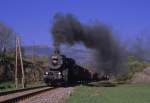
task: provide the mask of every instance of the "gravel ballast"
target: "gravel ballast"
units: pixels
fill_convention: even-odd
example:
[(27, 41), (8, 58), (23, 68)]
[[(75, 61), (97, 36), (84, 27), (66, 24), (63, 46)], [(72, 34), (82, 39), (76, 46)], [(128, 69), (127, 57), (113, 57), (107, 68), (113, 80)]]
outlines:
[(70, 96), (73, 91), (73, 87), (69, 87), (65, 88), (61, 87), (62, 88), (58, 88), (53, 90), (47, 91), (38, 95), (36, 95), (23, 101), (18, 102), (20, 103), (65, 103), (66, 99)]

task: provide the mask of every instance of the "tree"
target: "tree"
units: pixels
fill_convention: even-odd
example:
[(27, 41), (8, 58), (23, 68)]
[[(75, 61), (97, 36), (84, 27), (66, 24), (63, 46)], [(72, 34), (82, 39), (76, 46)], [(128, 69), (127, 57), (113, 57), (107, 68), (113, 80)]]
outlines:
[(140, 33), (135, 39), (135, 41), (133, 45), (133, 52), (134, 56), (141, 60), (148, 61), (150, 61), (150, 45), (149, 47), (150, 41), (150, 37), (147, 33), (143, 32), (144, 33)]
[(2, 51), (2, 48), (8, 49), (16, 47), (15, 46), (16, 33), (10, 28), (3, 23), (0, 22), (0, 48)]
[(0, 76), (4, 78), (2, 78), (0, 79), (4, 81), (9, 80), (13, 79), (12, 78), (13, 66), (11, 62), (7, 57), (7, 53), (6, 55), (8, 48), (9, 50), (9, 51), (12, 55), (12, 51), (15, 47), (15, 45), (16, 33), (11, 29), (3, 23), (0, 22), (0, 67), (1, 65), (0, 70), (2, 73), (0, 73)]

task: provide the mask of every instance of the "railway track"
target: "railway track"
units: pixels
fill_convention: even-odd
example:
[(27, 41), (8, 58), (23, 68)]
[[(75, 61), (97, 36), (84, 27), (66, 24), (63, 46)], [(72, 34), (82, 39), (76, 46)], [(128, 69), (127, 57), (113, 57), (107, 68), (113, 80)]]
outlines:
[(36, 89), (45, 87), (47, 86), (35, 86), (37, 87), (33, 87), (21, 89), (12, 90), (8, 91), (0, 92), (0, 96), (2, 96), (13, 93), (22, 92), (24, 91)]
[(0, 103), (16, 103), (20, 101), (31, 97), (37, 95), (46, 91), (48, 91), (54, 89), (55, 89), (55, 88), (43, 86), (38, 86), (40, 87), (35, 87), (31, 88), (21, 89), (12, 91), (4, 92), (0, 92)]

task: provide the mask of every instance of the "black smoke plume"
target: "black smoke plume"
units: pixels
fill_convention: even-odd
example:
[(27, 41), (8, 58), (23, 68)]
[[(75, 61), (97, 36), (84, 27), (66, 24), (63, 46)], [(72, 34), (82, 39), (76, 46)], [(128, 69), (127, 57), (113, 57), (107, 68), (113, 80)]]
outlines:
[(111, 30), (104, 25), (100, 23), (96, 23), (88, 25), (82, 23), (72, 15), (70, 14), (62, 15), (64, 14), (56, 14), (54, 17), (54, 22), (52, 28), (52, 33), (54, 40), (54, 42), (55, 46), (59, 47), (62, 43), (66, 43), (70, 45), (74, 45), (76, 43), (82, 43), (88, 48), (90, 48), (96, 50), (97, 52), (95, 55), (95, 61), (92, 61), (97, 63), (97, 69), (99, 72), (103, 72), (107, 74), (116, 74), (120, 72), (121, 70), (122, 60), (122, 56), (120, 47), (118, 43), (113, 36)]

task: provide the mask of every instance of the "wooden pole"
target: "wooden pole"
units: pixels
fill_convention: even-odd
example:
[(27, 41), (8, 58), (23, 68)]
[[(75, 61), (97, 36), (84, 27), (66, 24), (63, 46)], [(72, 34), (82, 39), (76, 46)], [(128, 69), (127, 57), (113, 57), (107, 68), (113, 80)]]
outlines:
[(22, 76), (22, 88), (25, 88), (25, 76), (23, 64), (22, 55), (21, 49), (20, 44), (21, 46), (20, 41), (18, 38), (18, 44), (20, 57), (21, 64)]
[(18, 74), (18, 48), (17, 43), (18, 45), (18, 40), (17, 39), (19, 38), (16, 38), (16, 62), (15, 75), (15, 85), (17, 89), (18, 87), (18, 76), (17, 78)]
[(34, 63), (34, 49), (35, 43), (33, 43), (32, 50), (32, 63)]
[[(18, 79), (18, 61), (20, 59), (21, 65), (21, 71), (22, 79), (21, 77), (22, 88), (26, 87), (25, 86), (25, 76), (23, 64), (22, 55), (20, 44), (20, 41), (18, 37), (16, 39), (16, 62), (15, 75), (15, 84), (17, 89), (18, 87), (18, 82), (19, 84)], [(18, 53), (19, 55), (19, 59), (18, 58)]]

